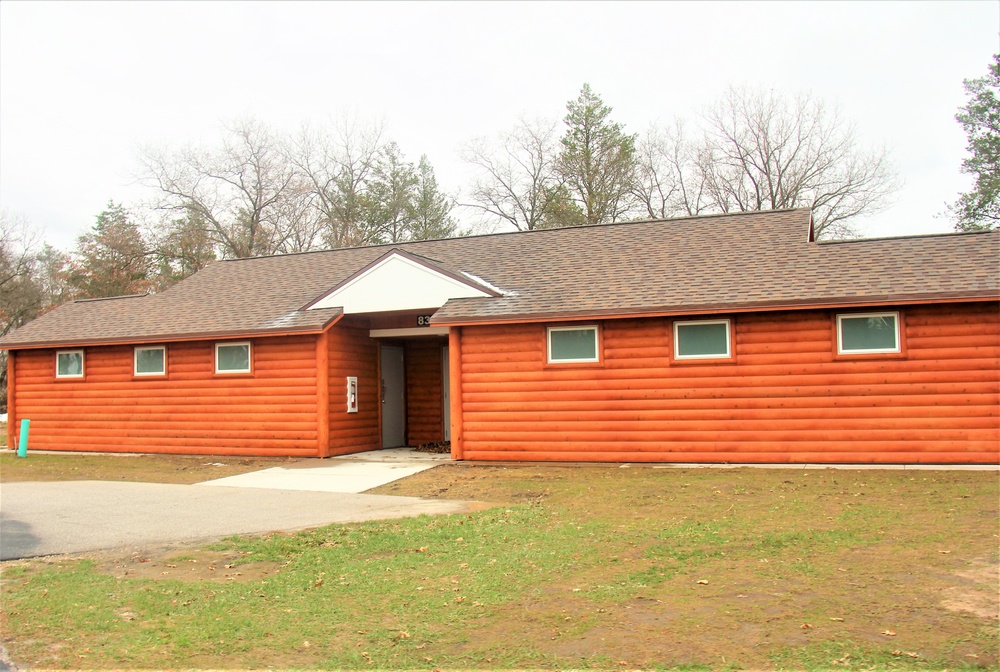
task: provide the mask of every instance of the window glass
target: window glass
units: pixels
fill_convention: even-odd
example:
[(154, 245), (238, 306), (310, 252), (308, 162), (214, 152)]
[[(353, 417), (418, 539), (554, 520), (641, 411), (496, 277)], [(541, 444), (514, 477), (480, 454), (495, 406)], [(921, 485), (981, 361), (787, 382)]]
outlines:
[(217, 344), (216, 349), (216, 368), (217, 372), (250, 372), (250, 343), (239, 343), (237, 344)]
[(582, 328), (552, 328), (548, 329), (549, 347), (549, 362), (599, 362), (597, 351), (597, 327), (584, 327)]
[(689, 322), (674, 322), (675, 352), (675, 357), (680, 359), (687, 358), (728, 358), (730, 354), (730, 324), (728, 319), (719, 321)]
[(152, 347), (150, 348), (136, 348), (135, 353), (135, 375), (161, 375), (165, 373), (165, 347)]
[(83, 377), (83, 350), (76, 351), (65, 351), (57, 353), (57, 377)]
[(838, 315), (840, 349), (840, 353), (863, 352), (899, 352), (898, 324), (897, 313), (886, 313), (884, 314), (847, 315)]

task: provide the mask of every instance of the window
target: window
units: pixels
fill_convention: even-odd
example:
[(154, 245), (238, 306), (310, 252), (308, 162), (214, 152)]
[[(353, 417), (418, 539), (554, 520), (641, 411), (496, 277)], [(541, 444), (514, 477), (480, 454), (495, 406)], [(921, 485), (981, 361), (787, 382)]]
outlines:
[(551, 327), (547, 329), (548, 352), (548, 363), (568, 363), (599, 362), (597, 326), (585, 326), (583, 327)]
[(899, 312), (855, 314), (837, 315), (838, 354), (900, 353), (899, 322)]
[(165, 375), (165, 367), (166, 351), (165, 346), (156, 346), (152, 347), (136, 347), (134, 351), (134, 375), (139, 376), (144, 376)]
[(216, 344), (216, 373), (247, 373), (251, 372), (251, 346), (249, 342), (243, 342), (240, 343)]
[(674, 344), (674, 357), (679, 360), (690, 359), (731, 358), (730, 335), (730, 319), (723, 320), (674, 322), (673, 328)]
[(58, 351), (56, 354), (56, 378), (82, 378), (84, 375), (84, 350), (72, 350), (70, 351)]

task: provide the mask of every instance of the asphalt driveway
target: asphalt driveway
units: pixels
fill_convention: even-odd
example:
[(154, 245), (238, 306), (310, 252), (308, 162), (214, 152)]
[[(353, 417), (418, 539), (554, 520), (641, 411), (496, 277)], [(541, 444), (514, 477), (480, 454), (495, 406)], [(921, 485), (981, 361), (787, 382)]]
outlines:
[(330, 524), (431, 514), (455, 513), (469, 510), (470, 503), (465, 502), (392, 496), (277, 489), (96, 481), (69, 481), (61, 482), (13, 482), (0, 485), (0, 560), (205, 540), (236, 534), (300, 529)]

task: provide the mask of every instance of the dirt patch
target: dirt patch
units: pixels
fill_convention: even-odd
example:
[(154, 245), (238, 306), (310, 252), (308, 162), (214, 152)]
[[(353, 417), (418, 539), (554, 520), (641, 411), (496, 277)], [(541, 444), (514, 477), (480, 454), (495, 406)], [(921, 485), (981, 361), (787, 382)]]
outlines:
[[(547, 477), (542, 468), (510, 466), (472, 465), (461, 463), (446, 463), (403, 479), (369, 490), (373, 494), (380, 494), (508, 503), (538, 501), (545, 498), (546, 492), (538, 487), (538, 483)], [(548, 477), (565, 475), (565, 468), (554, 467)], [(512, 488), (512, 482), (516, 482), (517, 486)]]
[(249, 561), (246, 555), (201, 549), (157, 553), (153, 552), (114, 558), (104, 558), (95, 566), (100, 572), (119, 578), (162, 580), (178, 580), (188, 582), (248, 582), (257, 581), (277, 572), (281, 567), (281, 563)]
[(981, 558), (973, 560), (969, 569), (956, 571), (951, 575), (960, 585), (950, 586), (944, 589), (944, 598), (941, 602), (941, 606), (952, 611), (965, 611), (981, 617), (1000, 620), (1000, 595), (997, 590), (1000, 580), (1000, 564), (995, 560)]
[(17, 458), (15, 451), (1, 451), (0, 456), (0, 482), (94, 480), (149, 482), (176, 484), (190, 484), (275, 467), (291, 465), (302, 461), (296, 458), (257, 458), (213, 456), (144, 455), (136, 454), (108, 455), (109, 454), (31, 452), (24, 458)]

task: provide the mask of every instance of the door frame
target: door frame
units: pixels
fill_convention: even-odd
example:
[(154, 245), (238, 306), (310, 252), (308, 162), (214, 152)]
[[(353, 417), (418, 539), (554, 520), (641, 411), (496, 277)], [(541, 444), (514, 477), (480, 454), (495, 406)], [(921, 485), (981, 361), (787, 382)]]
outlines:
[(449, 346), (447, 344), (442, 347), (441, 353), (442, 361), (442, 405), (443, 435), (444, 441), (450, 442), (451, 438), (451, 400), (450, 377), (451, 373), (449, 356), (450, 356)]

